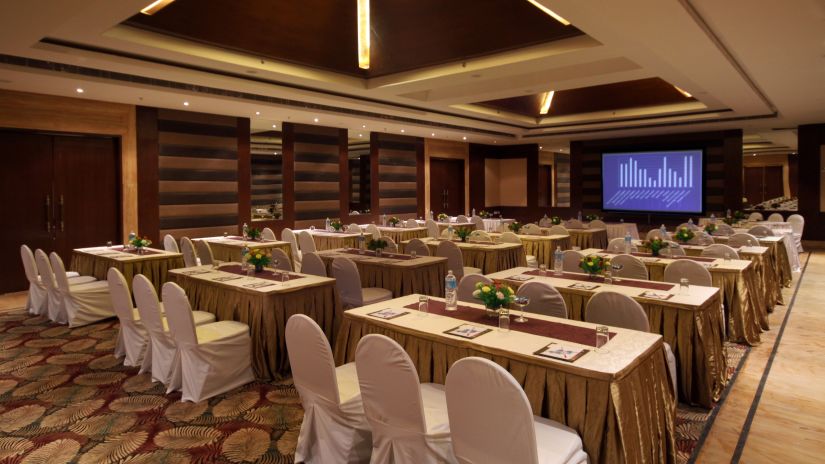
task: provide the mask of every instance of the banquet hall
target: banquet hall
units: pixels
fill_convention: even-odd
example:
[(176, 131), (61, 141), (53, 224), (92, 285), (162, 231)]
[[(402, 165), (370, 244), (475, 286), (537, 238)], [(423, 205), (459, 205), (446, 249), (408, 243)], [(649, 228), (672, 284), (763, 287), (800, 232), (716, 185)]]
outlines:
[(35, 0), (0, 4), (0, 209), (0, 462), (19, 463), (526, 463), (813, 463), (822, 461), (825, 366), (819, 358), (825, 321), (819, 302), (825, 270), (825, 15), (823, 0), (677, 0), (601, 2), (566, 0)]

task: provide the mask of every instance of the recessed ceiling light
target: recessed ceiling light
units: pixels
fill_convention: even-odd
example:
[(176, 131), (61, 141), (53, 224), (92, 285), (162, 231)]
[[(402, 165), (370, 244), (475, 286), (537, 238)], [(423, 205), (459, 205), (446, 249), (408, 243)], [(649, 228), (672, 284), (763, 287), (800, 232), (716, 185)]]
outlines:
[(367, 126), (366, 125), (362, 125), (362, 128), (366, 128)]
[(84, 89), (82, 88), (77, 88), (76, 91), (78, 93), (84, 93)]
[(359, 137), (363, 137), (363, 134), (359, 133), (358, 136)]
[(403, 133), (406, 131), (403, 129), (401, 129), (400, 132)]
[(495, 140), (492, 142), (495, 144), (497, 144), (497, 141)]
[(273, 152), (274, 155), (277, 155), (279, 153), (277, 152)]
[(434, 137), (435, 135), (434, 131), (432, 134), (431, 132), (431, 136)]
[(314, 118), (314, 122), (317, 123), (319, 122), (319, 118), (315, 117), (317, 118)]
[(362, 69), (369, 69), (370, 65), (370, 35), (371, 31), (370, 20), (370, 0), (357, 0), (357, 37), (358, 59), (358, 66)]
[(543, 149), (543, 146), (539, 146), (539, 149)]
[(272, 126), (273, 128), (277, 128), (277, 124), (273, 124)]
[(256, 115), (260, 115), (260, 111), (256, 111), (255, 113)]
[(544, 115), (548, 114), (554, 95), (555, 91), (548, 91), (544, 96), (540, 110), (540, 115)]
[(188, 101), (184, 101), (183, 104), (185, 106), (189, 106), (189, 102)]
[(467, 137), (465, 136), (462, 137), (463, 140), (467, 140)]

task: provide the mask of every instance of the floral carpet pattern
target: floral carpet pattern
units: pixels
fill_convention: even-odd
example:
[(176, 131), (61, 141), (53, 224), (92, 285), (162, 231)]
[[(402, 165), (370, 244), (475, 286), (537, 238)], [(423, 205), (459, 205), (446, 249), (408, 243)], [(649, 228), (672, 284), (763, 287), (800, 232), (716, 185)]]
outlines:
[[(152, 383), (149, 374), (138, 375), (138, 369), (124, 367), (112, 356), (117, 332), (117, 320), (112, 320), (74, 329), (49, 323), (44, 317), (33, 317), (21, 309), (0, 313), (0, 464), (23, 463), (159, 463), (174, 464), (197, 463), (293, 463), (295, 446), (303, 414), (298, 394), (291, 382), (253, 383), (201, 403), (181, 403), (179, 392), (166, 395), (162, 384)], [(677, 411), (677, 463), (688, 463), (713, 411), (680, 405)], [(731, 377), (747, 352), (747, 347), (728, 344), (727, 349)]]

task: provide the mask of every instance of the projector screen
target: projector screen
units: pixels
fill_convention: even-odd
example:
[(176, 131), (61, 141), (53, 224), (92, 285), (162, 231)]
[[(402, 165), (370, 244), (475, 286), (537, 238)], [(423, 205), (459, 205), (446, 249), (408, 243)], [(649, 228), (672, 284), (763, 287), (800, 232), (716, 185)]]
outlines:
[(646, 212), (703, 213), (703, 152), (700, 148), (695, 150), (602, 153), (602, 206), (604, 210)]

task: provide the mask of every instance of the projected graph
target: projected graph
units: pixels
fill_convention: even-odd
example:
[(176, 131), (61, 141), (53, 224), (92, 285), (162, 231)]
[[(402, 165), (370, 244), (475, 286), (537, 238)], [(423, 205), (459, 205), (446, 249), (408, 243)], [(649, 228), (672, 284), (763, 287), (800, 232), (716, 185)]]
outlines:
[(701, 195), (701, 150), (677, 152), (645, 152), (614, 154), (604, 154), (603, 159), (603, 209), (643, 211), (659, 211), (702, 212)]

